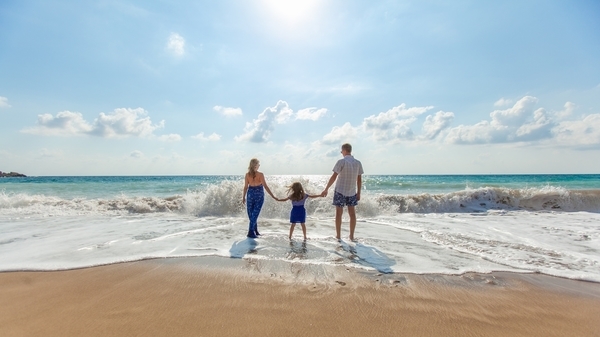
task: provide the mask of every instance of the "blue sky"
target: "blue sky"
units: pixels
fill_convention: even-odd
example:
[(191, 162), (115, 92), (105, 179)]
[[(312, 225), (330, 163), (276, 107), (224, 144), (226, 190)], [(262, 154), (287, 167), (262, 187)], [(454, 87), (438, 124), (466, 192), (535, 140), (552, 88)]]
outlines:
[(342, 143), (350, 141), (367, 174), (574, 173), (600, 173), (600, 63), (600, 1), (360, 1), (356, 0), (140, 1), (5, 1), (0, 3), (0, 170), (36, 175), (90, 175), (243, 174), (251, 157), (258, 157), (266, 174), (330, 174)]

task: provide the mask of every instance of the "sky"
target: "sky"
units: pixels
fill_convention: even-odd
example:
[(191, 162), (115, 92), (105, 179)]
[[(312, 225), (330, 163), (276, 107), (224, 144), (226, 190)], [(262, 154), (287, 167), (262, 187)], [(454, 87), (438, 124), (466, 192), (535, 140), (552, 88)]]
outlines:
[(61, 175), (202, 175), (246, 173), (250, 158), (259, 158), (264, 174), (295, 175), (330, 174), (344, 142), (352, 143), (354, 156), (362, 162), (366, 174), (499, 174), (600, 173), (600, 2), (593, 0), (412, 1), (308, 0), (131, 1), (127, 0), (3, 0), (0, 4), (0, 171), (14, 171), (34, 176)]

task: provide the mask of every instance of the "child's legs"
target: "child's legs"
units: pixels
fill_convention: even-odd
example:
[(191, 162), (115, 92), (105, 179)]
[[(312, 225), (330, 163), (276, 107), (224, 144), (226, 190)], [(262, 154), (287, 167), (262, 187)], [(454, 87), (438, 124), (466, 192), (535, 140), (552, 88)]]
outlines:
[(304, 240), (308, 239), (307, 238), (306, 229), (305, 223), (301, 223), (301, 227), (303, 232)]
[(289, 237), (291, 240), (295, 226), (295, 223), (291, 223), (290, 228)]

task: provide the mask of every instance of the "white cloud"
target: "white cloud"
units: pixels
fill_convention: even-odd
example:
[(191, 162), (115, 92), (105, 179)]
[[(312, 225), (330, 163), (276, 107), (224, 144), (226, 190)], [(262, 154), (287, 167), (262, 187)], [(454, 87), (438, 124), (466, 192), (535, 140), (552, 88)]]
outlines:
[(452, 112), (448, 112), (438, 111), (435, 115), (431, 115), (427, 116), (425, 121), (423, 124), (423, 138), (430, 140), (435, 138), (445, 129), (449, 127), (454, 118), (454, 114)]
[(281, 100), (277, 102), (276, 106), (267, 108), (251, 123), (246, 123), (245, 131), (242, 135), (235, 137), (235, 140), (240, 141), (248, 141), (256, 143), (260, 143), (268, 141), (269, 138), (274, 129), (274, 125), (286, 123), (293, 115), (293, 111), (289, 107), (287, 102)]
[(522, 124), (528, 117), (531, 113), (535, 104), (538, 102), (537, 98), (529, 96), (526, 96), (521, 99), (511, 108), (503, 110), (496, 110), (489, 114), (492, 119), (492, 124), (500, 125), (513, 126), (517, 126)]
[(542, 108), (535, 110), (533, 117), (533, 121), (522, 125), (516, 130), (515, 135), (515, 140), (522, 141), (527, 141), (548, 138), (552, 137), (552, 133), (551, 130), (554, 125), (550, 120), (547, 115), (546, 111)]
[(83, 119), (82, 114), (77, 112), (64, 111), (58, 113), (55, 117), (49, 114), (38, 115), (37, 125), (31, 128), (25, 129), (22, 131), (26, 133), (45, 135), (61, 135), (65, 136), (78, 135), (82, 135), (90, 133), (93, 129), (92, 125), (91, 125)]
[(491, 121), (482, 121), (474, 125), (461, 125), (450, 130), (446, 140), (451, 143), (464, 144), (499, 143), (511, 142), (534, 141), (552, 137), (551, 129), (554, 125), (547, 115), (546, 111), (542, 109), (533, 110), (534, 106), (537, 102), (537, 97), (526, 96), (515, 103), (513, 107), (503, 110), (496, 110), (490, 113)]
[(327, 157), (336, 157), (340, 155), (340, 148), (335, 148), (326, 152), (325, 155)]
[(161, 141), (168, 142), (176, 142), (181, 141), (182, 137), (178, 134), (170, 134), (166, 135), (162, 135), (159, 137), (157, 138)]
[(318, 120), (326, 114), (328, 110), (325, 108), (320, 108), (320, 109), (313, 107), (309, 108), (307, 108), (299, 110), (296, 115), (296, 119), (301, 120), (309, 120), (316, 121)]
[(573, 112), (577, 106), (574, 103), (570, 102), (566, 102), (564, 106), (564, 109), (560, 111), (555, 114), (558, 119), (563, 119), (568, 117), (572, 115)]
[(450, 129), (449, 133), (446, 138), (447, 141), (451, 143), (462, 144), (473, 144), (490, 143), (501, 142), (502, 139), (505, 132), (506, 127), (499, 128), (491, 126), (488, 121), (483, 121), (473, 125), (461, 125), (454, 128)]
[(164, 120), (157, 125), (153, 125), (149, 117), (141, 118), (148, 113), (142, 108), (133, 109), (125, 108), (115, 109), (111, 114), (100, 113), (99, 117), (91, 124), (84, 120), (81, 113), (67, 111), (59, 112), (55, 117), (50, 114), (39, 115), (37, 125), (31, 128), (22, 130), (21, 132), (44, 135), (60, 135), (64, 136), (83, 135), (91, 135), (109, 138), (120, 138), (132, 136), (139, 137), (146, 137), (152, 135), (155, 130), (164, 127)]
[(141, 116), (147, 115), (147, 112), (141, 108), (134, 109), (126, 108), (119, 108), (114, 110), (112, 114), (108, 114), (100, 113), (100, 115), (94, 122), (94, 128), (91, 134), (92, 134), (104, 137), (126, 137), (130, 136), (145, 137), (150, 135), (157, 129), (164, 127), (164, 120), (157, 125), (153, 125), (149, 117), (141, 118)]
[(0, 97), (0, 108), (9, 108), (12, 106), (8, 104), (8, 98), (1, 96)]
[(135, 158), (142, 158), (144, 156), (142, 152), (138, 150), (137, 150), (130, 152), (130, 157)]
[(340, 127), (336, 126), (332, 128), (331, 132), (325, 135), (322, 140), (325, 144), (340, 144), (347, 142), (351, 142), (357, 136), (358, 132), (357, 128), (352, 127), (350, 123), (346, 122), (343, 126)]
[(180, 35), (176, 33), (171, 33), (168, 40), (167, 45), (167, 50), (171, 52), (172, 54), (176, 56), (180, 56), (184, 55), (185, 51), (185, 39)]
[(221, 114), (229, 117), (234, 116), (242, 115), (242, 109), (240, 108), (235, 108), (218, 106), (214, 106), (213, 109), (214, 110)]
[(600, 114), (592, 114), (584, 117), (583, 119), (574, 121), (564, 121), (554, 128), (553, 132), (556, 139), (560, 144), (572, 146), (584, 149), (591, 148), (600, 148)]
[(422, 107), (413, 107), (407, 109), (404, 103), (385, 112), (382, 112), (377, 115), (372, 115), (364, 119), (362, 126), (368, 133), (369, 131), (376, 140), (381, 141), (403, 139), (414, 139), (414, 134), (409, 126), (416, 120), (418, 116), (433, 108), (432, 106)]
[(200, 133), (190, 138), (198, 140), (203, 141), (219, 141), (221, 138), (221, 136), (215, 133), (212, 133), (212, 134), (208, 136), (204, 136), (204, 133)]
[(514, 102), (510, 99), (500, 98), (502, 99), (500, 99), (494, 103), (494, 106), (499, 107), (508, 106)]

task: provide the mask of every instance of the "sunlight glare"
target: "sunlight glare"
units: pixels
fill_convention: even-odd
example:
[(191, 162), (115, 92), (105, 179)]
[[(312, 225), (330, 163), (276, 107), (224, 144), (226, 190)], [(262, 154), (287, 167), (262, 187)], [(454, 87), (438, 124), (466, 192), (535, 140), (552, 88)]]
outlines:
[(320, 0), (263, 0), (264, 3), (268, 10), (279, 20), (291, 24), (296, 24), (309, 18), (314, 12), (319, 1)]

